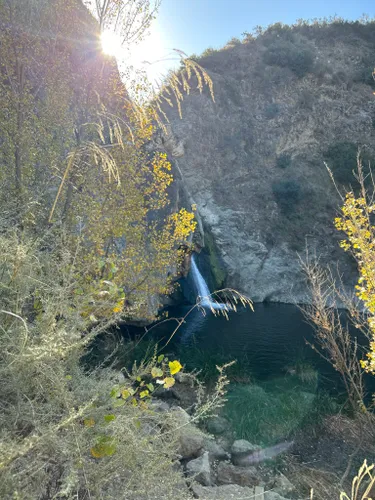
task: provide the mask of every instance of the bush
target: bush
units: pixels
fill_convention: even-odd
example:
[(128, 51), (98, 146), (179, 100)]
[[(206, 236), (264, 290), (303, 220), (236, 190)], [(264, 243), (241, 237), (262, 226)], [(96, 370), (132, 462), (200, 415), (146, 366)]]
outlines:
[(308, 110), (312, 110), (315, 99), (314, 95), (309, 90), (305, 89), (303, 90), (302, 90), (298, 97), (297, 105), (300, 108)]
[(358, 151), (358, 146), (354, 143), (347, 141), (342, 141), (331, 145), (324, 153), (324, 158), (332, 172), (336, 181), (342, 184), (348, 184), (353, 183), (354, 179), (353, 175), (353, 171), (356, 167), (356, 162)]
[(299, 42), (294, 43), (293, 41), (287, 40), (283, 40), (272, 43), (266, 50), (263, 55), (263, 59), (266, 64), (290, 68), (299, 78), (303, 77), (306, 73), (311, 72), (314, 64), (314, 52), (310, 47)]
[(208, 57), (212, 55), (217, 52), (218, 52), (217, 50), (211, 47), (205, 49), (199, 57), (199, 59), (204, 59), (202, 58)]
[[(52, 231), (39, 240), (33, 235), (10, 230), (0, 235), (0, 314), (1, 324), (0, 347), (0, 369), (2, 373), (0, 396), (2, 403), (0, 453), (0, 499), (19, 498), (30, 499), (75, 498), (78, 490), (81, 498), (127, 499), (150, 498), (174, 499), (183, 484), (182, 473), (172, 465), (177, 461), (178, 445), (175, 436), (182, 423), (173, 412), (158, 413), (151, 408), (152, 379), (156, 377), (164, 378), (169, 384), (180, 368), (180, 363), (154, 355), (134, 365), (130, 372), (124, 371), (121, 379), (110, 367), (83, 368), (80, 360), (89, 342), (116, 320), (116, 316), (106, 322), (100, 322), (87, 313), (88, 302), (101, 300), (99, 292), (88, 297), (87, 273), (82, 263), (76, 263), (74, 253), (70, 253), (63, 237), (57, 237)], [(190, 498), (188, 490), (182, 489), (180, 498)], [(121, 479), (126, 478), (126, 494)], [(112, 355), (107, 350), (107, 361)], [(82, 289), (77, 289), (77, 279)]]
[(264, 112), (265, 112), (265, 114), (266, 118), (270, 119), (274, 118), (279, 114), (280, 110), (280, 108), (278, 104), (276, 103), (271, 103), (267, 105)]
[(277, 203), (284, 214), (287, 215), (291, 214), (300, 200), (301, 196), (301, 188), (298, 182), (291, 180), (286, 180), (273, 184), (273, 193), (275, 197)]
[(375, 82), (373, 74), (374, 74), (375, 62), (375, 58), (372, 54), (362, 57), (360, 69), (357, 72), (353, 80), (357, 82), (363, 83), (372, 87), (375, 88)]
[(276, 164), (277, 167), (283, 169), (284, 169), (291, 166), (292, 162), (291, 156), (289, 154), (283, 153), (277, 157)]

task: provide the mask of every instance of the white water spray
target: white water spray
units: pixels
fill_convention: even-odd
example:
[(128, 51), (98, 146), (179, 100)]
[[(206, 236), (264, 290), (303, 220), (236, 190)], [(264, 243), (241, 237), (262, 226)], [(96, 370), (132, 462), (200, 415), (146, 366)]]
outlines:
[(219, 310), (228, 309), (227, 305), (223, 303), (223, 304), (212, 301), (209, 289), (206, 282), (203, 277), (199, 270), (195, 261), (195, 255), (192, 255), (191, 260), (191, 272), (192, 278), (197, 290), (198, 294), (200, 298), (200, 305), (207, 309), (212, 309)]

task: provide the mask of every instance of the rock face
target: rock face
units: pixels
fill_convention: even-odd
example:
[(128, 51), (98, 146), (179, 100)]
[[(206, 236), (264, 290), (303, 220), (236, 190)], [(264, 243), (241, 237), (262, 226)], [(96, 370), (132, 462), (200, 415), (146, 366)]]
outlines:
[(298, 255), (304, 256), (306, 244), (310, 255), (316, 254), (322, 263), (335, 268), (338, 260), (345, 284), (351, 288), (356, 273), (352, 262), (337, 245), (342, 236), (332, 226), (340, 200), (323, 162), (331, 167), (341, 189), (353, 181), (351, 170), (356, 168), (357, 146), (366, 146), (366, 156), (374, 157), (375, 135), (374, 131), (375, 103), (371, 73), (374, 63), (371, 59), (375, 37), (373, 25), (336, 23), (327, 26), (272, 27), (255, 39), (230, 45), (198, 60), (214, 81), (215, 103), (208, 93), (193, 92), (184, 100), (183, 119), (179, 119), (175, 110), (167, 110), (174, 131), (165, 144), (174, 158), (176, 176), (180, 178), (188, 200), (195, 202), (205, 235), (213, 237), (221, 264), (226, 273), (226, 285), (244, 292), (255, 301), (308, 302), (309, 296)]

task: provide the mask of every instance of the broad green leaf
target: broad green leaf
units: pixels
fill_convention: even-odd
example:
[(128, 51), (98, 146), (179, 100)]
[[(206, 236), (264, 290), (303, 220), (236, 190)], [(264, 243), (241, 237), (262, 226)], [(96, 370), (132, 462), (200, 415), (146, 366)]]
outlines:
[(107, 456), (111, 456), (115, 453), (116, 449), (115, 443), (113, 438), (106, 436), (102, 436), (98, 441), (96, 445), (90, 449), (91, 455), (95, 458), (102, 458)]
[(114, 403), (113, 402), (113, 407), (115, 408), (120, 407), (124, 405), (125, 405), (126, 401), (123, 399), (116, 399)]
[(145, 390), (141, 392), (140, 392), (139, 396), (140, 398), (144, 398), (148, 396), (149, 394), (149, 390), (145, 389), (147, 390)]
[(148, 391), (153, 392), (155, 389), (154, 385), (151, 383), (147, 384), (146, 387), (150, 390)]
[(112, 414), (109, 414), (104, 416), (104, 420), (107, 422), (111, 422), (111, 421), (115, 420), (116, 416)]
[(110, 397), (114, 397), (115, 398), (120, 397), (121, 393), (120, 392), (120, 387), (118, 385), (113, 387), (110, 393)]
[(160, 354), (162, 355), (159, 355), (157, 359), (157, 363), (161, 363), (163, 360), (165, 356), (163, 355), (165, 354)]

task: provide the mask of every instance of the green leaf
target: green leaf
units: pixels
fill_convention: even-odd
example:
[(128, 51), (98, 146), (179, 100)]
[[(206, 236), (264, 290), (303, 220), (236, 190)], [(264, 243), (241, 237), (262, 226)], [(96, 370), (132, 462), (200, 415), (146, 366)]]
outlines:
[(120, 407), (124, 405), (125, 405), (126, 401), (123, 399), (116, 399), (114, 403), (113, 402), (113, 407), (115, 408)]
[(149, 394), (149, 390), (145, 390), (141, 392), (140, 392), (139, 396), (140, 398), (144, 398), (148, 396)]
[(116, 398), (121, 396), (120, 389), (120, 387), (118, 385), (113, 387), (110, 393), (110, 397)]
[(155, 389), (154, 385), (151, 383), (147, 384), (146, 387), (150, 390), (148, 391), (153, 392)]
[(159, 355), (157, 359), (157, 363), (158, 363), (160, 364), (163, 360), (165, 356), (163, 355), (165, 354), (160, 354), (162, 355)]
[(115, 453), (116, 449), (115, 443), (113, 438), (108, 436), (104, 436), (100, 437), (96, 445), (90, 449), (91, 455), (95, 458), (102, 458), (107, 456), (111, 456)]
[(115, 420), (116, 416), (112, 414), (109, 414), (104, 416), (104, 420), (107, 422), (111, 422), (111, 421)]

